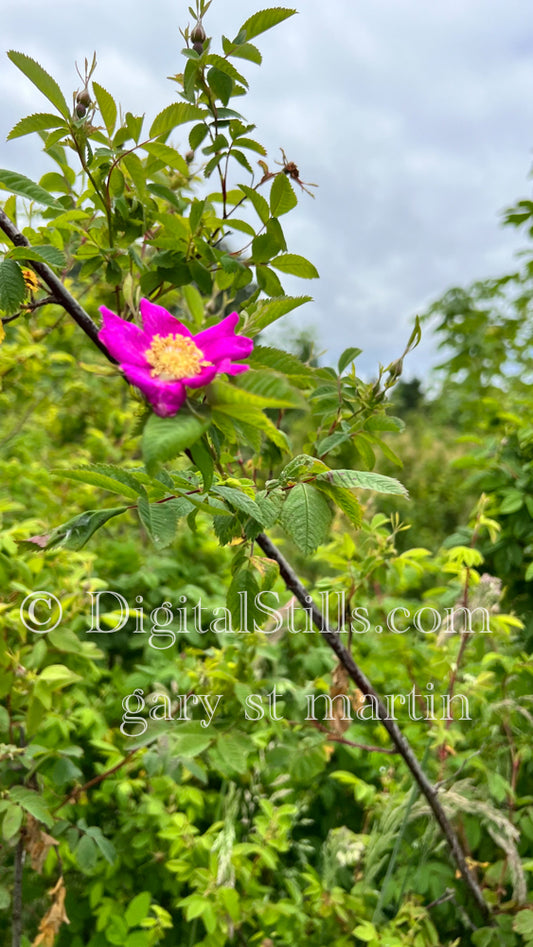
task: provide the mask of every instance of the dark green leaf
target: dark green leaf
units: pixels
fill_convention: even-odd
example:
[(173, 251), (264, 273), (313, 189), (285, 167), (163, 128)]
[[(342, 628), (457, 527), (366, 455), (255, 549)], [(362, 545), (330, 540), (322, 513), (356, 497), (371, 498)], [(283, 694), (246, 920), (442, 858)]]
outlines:
[(18, 803), (23, 809), (31, 814), (36, 819), (49, 827), (53, 824), (53, 818), (41, 795), (36, 791), (23, 786), (13, 786), (9, 794), (12, 801)]
[(2, 836), (7, 841), (15, 836), (18, 832), (22, 824), (23, 812), (19, 806), (15, 805), (9, 805), (6, 809), (2, 824)]
[(84, 873), (90, 873), (94, 868), (96, 864), (98, 855), (96, 846), (94, 840), (87, 835), (83, 835), (77, 845), (75, 853), (79, 867)]
[(10, 259), (4, 259), (0, 264), (0, 311), (9, 314), (16, 312), (20, 307), (26, 295), (26, 287), (20, 266), (14, 261)]
[(183, 409), (173, 417), (160, 417), (155, 414), (150, 415), (144, 429), (142, 445), (143, 458), (148, 472), (153, 474), (161, 464), (173, 459), (199, 439), (209, 426), (208, 418), (200, 419)]
[(256, 265), (256, 276), (258, 285), (268, 296), (273, 297), (284, 296), (283, 288), (276, 274), (265, 265)]
[(60, 250), (53, 246), (44, 245), (40, 245), (29, 248), (23, 247), (16, 247), (10, 250), (8, 254), (9, 258), (24, 261), (37, 261), (42, 262), (52, 267), (63, 268), (67, 262), (65, 256)]
[(261, 234), (252, 240), (252, 258), (253, 262), (262, 263), (267, 262), (279, 252), (279, 247), (278, 243), (273, 237), (268, 234)]
[(206, 60), (207, 64), (216, 68), (227, 75), (233, 80), (238, 82), (247, 87), (248, 85), (247, 81), (243, 75), (226, 59), (216, 54), (209, 54)]
[(163, 548), (171, 543), (175, 536), (178, 519), (189, 514), (194, 507), (184, 496), (158, 502), (151, 503), (145, 498), (141, 497), (138, 501), (138, 509), (140, 519), (157, 548)]
[(110, 519), (127, 511), (127, 507), (96, 510), (90, 510), (76, 516), (53, 530), (49, 535), (33, 537), (27, 541), (48, 549), (58, 546), (76, 551), (82, 548), (94, 533)]
[(245, 513), (261, 523), (261, 510), (252, 498), (242, 491), (236, 488), (223, 485), (217, 485), (213, 488), (213, 492), (228, 502), (232, 507)]
[(204, 489), (207, 493), (210, 490), (213, 478), (214, 466), (214, 462), (210, 451), (206, 445), (204, 439), (195, 443), (191, 447), (191, 454), (193, 461), (201, 472), (203, 481)]
[(281, 524), (285, 530), (304, 555), (311, 555), (327, 537), (331, 519), (331, 513), (327, 500), (314, 488), (308, 484), (299, 483), (289, 491), (282, 510)]
[(59, 208), (61, 207), (51, 194), (46, 191), (42, 187), (21, 174), (7, 170), (0, 170), (0, 184), (8, 190), (20, 196), (52, 208)]

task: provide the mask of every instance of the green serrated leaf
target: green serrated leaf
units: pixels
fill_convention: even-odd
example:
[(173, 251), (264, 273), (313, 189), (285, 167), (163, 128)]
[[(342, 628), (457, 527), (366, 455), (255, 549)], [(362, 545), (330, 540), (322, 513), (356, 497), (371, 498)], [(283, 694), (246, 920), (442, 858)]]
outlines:
[(321, 473), (327, 471), (327, 467), (325, 463), (318, 458), (305, 454), (300, 454), (293, 458), (282, 470), (279, 476), (280, 483), (284, 485), (294, 482), (298, 482), (302, 480)]
[(26, 292), (26, 287), (20, 266), (13, 260), (8, 258), (0, 262), (0, 310), (9, 315), (17, 311), (25, 298)]
[(46, 666), (39, 676), (39, 681), (47, 683), (54, 689), (60, 689), (82, 680), (82, 677), (73, 671), (65, 665), (59, 664)]
[(252, 261), (255, 263), (261, 263), (270, 261), (279, 251), (279, 244), (274, 238), (267, 233), (255, 237), (252, 242)]
[[(254, 312), (249, 318), (246, 324), (246, 331), (249, 336), (253, 337), (263, 330), (294, 309), (308, 302), (312, 301), (312, 297), (308, 296), (292, 297), (283, 295), (278, 298), (274, 298), (260, 301)], [(272, 349), (273, 353), (279, 350)]]
[(279, 256), (271, 261), (271, 266), (280, 271), (289, 274), (308, 279), (319, 278), (318, 272), (312, 263), (305, 258), (299, 255), (287, 253)]
[(60, 547), (77, 551), (83, 547), (94, 533), (110, 519), (127, 511), (126, 507), (98, 510), (90, 510), (76, 516), (53, 530), (49, 535), (33, 537), (27, 541), (44, 548)]
[(317, 479), (325, 481), (342, 487), (346, 487), (372, 490), (376, 492), (408, 496), (406, 488), (397, 480), (393, 478), (368, 471), (359, 471), (344, 469), (330, 470), (324, 474), (320, 474)]
[(177, 126), (191, 121), (195, 121), (204, 117), (207, 113), (202, 109), (189, 103), (181, 102), (172, 104), (164, 109), (157, 115), (152, 124), (149, 133), (151, 138), (167, 135)]
[(36, 819), (49, 827), (53, 824), (53, 818), (41, 795), (38, 792), (22, 786), (13, 786), (9, 794), (12, 801), (18, 803), (23, 809), (31, 814)]
[(42, 245), (31, 247), (16, 247), (11, 249), (6, 256), (12, 259), (24, 261), (37, 261), (42, 262), (52, 267), (61, 268), (65, 266), (66, 260), (64, 253), (60, 250), (53, 246)]
[(254, 500), (245, 493), (236, 488), (223, 485), (217, 485), (213, 488), (213, 492), (229, 503), (232, 507), (245, 513), (249, 516), (261, 523), (262, 521), (262, 516), (260, 507), (256, 504)]
[(264, 264), (258, 264), (256, 267), (256, 277), (258, 286), (270, 297), (284, 296), (283, 288), (275, 272)]
[(151, 900), (151, 894), (147, 891), (143, 891), (134, 897), (126, 909), (124, 917), (128, 927), (135, 927), (140, 925), (143, 920), (147, 917), (150, 908)]
[(146, 498), (142, 497), (138, 501), (138, 510), (140, 519), (157, 548), (163, 548), (171, 543), (175, 537), (178, 519), (189, 514), (195, 507), (184, 497), (178, 497), (164, 501), (150, 503)]
[(152, 142), (143, 145), (143, 147), (149, 154), (162, 161), (170, 168), (176, 170), (185, 175), (188, 175), (188, 166), (183, 156), (175, 149), (167, 145), (160, 142)]
[(361, 527), (362, 519), (362, 510), (361, 506), (349, 489), (338, 486), (325, 481), (317, 480), (316, 487), (333, 501), (336, 505), (348, 518), (352, 524), (357, 528)]
[(89, 484), (126, 497), (135, 501), (141, 496), (145, 494), (145, 488), (133, 475), (126, 471), (112, 465), (89, 465), (68, 470), (58, 469), (54, 470), (53, 474), (60, 477), (78, 482)]
[(12, 50), (7, 53), (9, 59), (17, 66), (57, 109), (64, 118), (68, 120), (70, 116), (69, 110), (66, 101), (60, 88), (56, 81), (48, 74), (40, 64), (30, 57), (22, 53)]
[(196, 151), (208, 133), (208, 125), (202, 122), (194, 126), (189, 133), (189, 144), (192, 151)]
[(207, 429), (210, 422), (207, 417), (201, 419), (183, 409), (173, 417), (160, 417), (155, 414), (150, 415), (144, 429), (142, 445), (143, 458), (148, 472), (153, 474), (160, 465), (174, 458), (200, 438)]
[(207, 74), (207, 81), (211, 90), (216, 94), (214, 95), (225, 105), (229, 104), (228, 103), (234, 88), (234, 83), (230, 76), (225, 72), (223, 72), (216, 67), (211, 67)]
[(94, 868), (96, 864), (98, 855), (96, 845), (93, 839), (87, 835), (83, 835), (80, 840), (76, 848), (75, 853), (79, 868), (86, 873), (90, 873)]
[(111, 137), (115, 128), (118, 113), (116, 104), (110, 93), (105, 90), (99, 83), (93, 81), (92, 85), (97, 104), (108, 134)]
[(331, 512), (327, 501), (323, 495), (309, 484), (299, 483), (289, 491), (282, 510), (281, 519), (281, 524), (285, 530), (304, 555), (311, 555), (327, 537), (331, 520)]
[[(243, 35), (247, 41), (270, 29), (284, 20), (298, 12), (294, 9), (282, 8), (268, 8), (254, 14), (244, 22), (239, 31), (238, 36)], [(236, 38), (233, 43), (238, 43)]]
[(249, 199), (257, 213), (263, 224), (266, 224), (270, 217), (270, 211), (269, 206), (265, 198), (254, 189), (246, 185), (238, 184), (240, 189)]
[(262, 56), (258, 48), (254, 45), (250, 43), (243, 43), (236, 45), (232, 43), (224, 36), (222, 39), (224, 55), (229, 56), (235, 56), (255, 63), (261, 66), (262, 60)]
[(198, 468), (202, 476), (204, 488), (206, 492), (210, 490), (213, 479), (214, 467), (214, 462), (210, 451), (206, 445), (205, 439), (195, 442), (191, 447), (191, 454), (193, 461)]
[(52, 208), (61, 208), (61, 205), (42, 187), (23, 175), (9, 170), (0, 169), (0, 185), (13, 193), (30, 200)]
[(247, 389), (245, 390), (239, 387), (217, 379), (211, 384), (208, 395), (209, 403), (218, 408), (224, 407), (231, 413), (230, 408), (235, 407), (234, 415), (239, 418), (239, 411), (241, 407), (254, 407), (259, 409), (292, 407), (293, 403), (291, 399), (287, 401), (277, 395), (266, 397)]
[(296, 206), (297, 202), (297, 197), (287, 177), (283, 172), (279, 172), (275, 177), (271, 187), (270, 198), (270, 208), (273, 217), (278, 217), (288, 212)]
[(20, 120), (12, 129), (7, 136), (7, 140), (11, 140), (35, 132), (37, 132), (51, 128), (61, 127), (67, 135), (68, 128), (63, 119), (51, 113), (35, 113)]
[(231, 79), (240, 83), (246, 87), (248, 87), (248, 83), (244, 76), (226, 59), (219, 55), (215, 54), (208, 54), (206, 61), (208, 65), (214, 66), (219, 70), (227, 74)]
[(234, 140), (233, 144), (241, 148), (245, 148), (253, 151), (262, 155), (266, 155), (267, 151), (262, 144), (254, 140), (247, 137), (239, 137)]
[(338, 362), (338, 371), (341, 375), (346, 368), (346, 367), (352, 363), (358, 356), (363, 351), (359, 348), (355, 347), (350, 347), (345, 349), (341, 355)]
[(21, 808), (17, 805), (9, 805), (6, 809), (3, 819), (2, 826), (2, 836), (7, 842), (17, 834), (22, 824), (23, 812)]

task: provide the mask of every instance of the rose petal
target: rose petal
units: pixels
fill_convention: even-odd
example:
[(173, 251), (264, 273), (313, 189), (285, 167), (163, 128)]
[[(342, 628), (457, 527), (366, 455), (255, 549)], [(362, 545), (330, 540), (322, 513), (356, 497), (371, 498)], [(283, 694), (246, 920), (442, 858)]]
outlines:
[(244, 364), (240, 364), (232, 363), (230, 359), (225, 359), (217, 364), (217, 373), (225, 373), (231, 375), (236, 375), (244, 372), (249, 370), (249, 366)]
[(144, 297), (140, 302), (140, 308), (144, 329), (147, 335), (151, 337), (157, 334), (163, 337), (170, 335), (180, 335), (191, 337), (191, 331), (163, 307), (154, 303)]
[(145, 352), (150, 343), (145, 334), (138, 326), (119, 317), (103, 305), (100, 309), (103, 319), (103, 325), (98, 336), (113, 357), (120, 363), (126, 362), (136, 365), (146, 364)]
[(251, 351), (253, 347), (253, 341), (243, 336), (233, 335), (240, 316), (234, 311), (219, 323), (195, 335), (195, 342), (210, 361), (231, 356), (235, 351), (235, 357), (246, 357)]
[(213, 379), (219, 370), (217, 365), (204, 367), (199, 374), (190, 378), (186, 378), (182, 379), (182, 383), (188, 387), (193, 388), (199, 388), (208, 385)]
[(186, 399), (186, 390), (182, 381), (164, 381), (157, 377), (153, 377), (148, 369), (132, 365), (124, 365), (123, 370), (125, 375), (129, 382), (139, 388), (153, 407), (156, 414), (160, 416), (170, 416), (178, 412)]

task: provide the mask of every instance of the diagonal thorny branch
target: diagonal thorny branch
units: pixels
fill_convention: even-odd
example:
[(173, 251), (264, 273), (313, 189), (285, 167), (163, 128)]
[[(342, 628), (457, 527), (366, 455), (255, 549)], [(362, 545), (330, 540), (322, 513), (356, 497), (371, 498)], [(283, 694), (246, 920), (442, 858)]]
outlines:
[[(29, 260), (28, 264), (41, 278), (49, 288), (54, 297), (54, 302), (64, 307), (78, 325), (89, 337), (93, 342), (111, 362), (115, 363), (115, 359), (110, 354), (98, 337), (98, 327), (88, 314), (72, 295), (67, 291), (61, 281), (45, 263), (39, 261)], [(16, 247), (30, 247), (29, 241), (15, 226), (0, 207), (0, 228)]]
[(461, 845), (438, 797), (437, 790), (427, 778), (408, 741), (394, 720), (390, 719), (388, 711), (364, 673), (355, 662), (351, 653), (342, 643), (338, 632), (330, 629), (326, 618), (320, 610), (310, 599), (308, 592), (280, 551), (265, 534), (261, 533), (255, 540), (267, 557), (277, 562), (281, 576), (287, 588), (310, 613), (314, 624), (349, 675), (364, 695), (372, 697), (383, 725), (409, 768), (421, 791), (426, 798), (441, 829), (459, 870), (477, 905), (485, 918), (489, 917), (489, 909), (479, 886), (468, 866)]
[[(309, 594), (291, 566), (268, 537), (262, 532), (255, 540), (268, 558), (277, 562), (281, 576), (288, 590), (292, 592), (304, 607), (310, 610), (314, 624), (363, 694), (372, 697), (382, 723), (399, 753), (403, 758), (430, 807), (439, 825), (463, 879), (483, 917), (487, 919), (490, 913), (481, 889), (469, 868), (462, 847), (438, 797), (437, 789), (431, 783), (426, 776), (408, 741), (394, 720), (389, 719), (388, 711), (364, 673), (356, 663), (350, 651), (342, 644), (339, 633), (329, 628), (326, 618), (314, 603), (309, 604)], [(53, 294), (58, 304), (62, 305), (78, 325), (91, 339), (110, 361), (115, 361), (98, 338), (98, 327), (46, 264), (35, 261), (27, 261), (44, 281)], [(16, 246), (29, 246), (28, 240), (18, 230), (0, 208), (0, 228)]]

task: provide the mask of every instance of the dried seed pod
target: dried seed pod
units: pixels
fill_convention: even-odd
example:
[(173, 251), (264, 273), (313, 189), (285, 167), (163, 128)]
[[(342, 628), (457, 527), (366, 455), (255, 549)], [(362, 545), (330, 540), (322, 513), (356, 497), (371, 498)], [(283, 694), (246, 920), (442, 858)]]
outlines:
[(203, 44), (207, 37), (201, 21), (199, 20), (191, 32), (190, 36), (193, 44)]
[(85, 106), (87, 109), (91, 104), (91, 97), (86, 87), (82, 91), (77, 94), (76, 100), (76, 104)]

